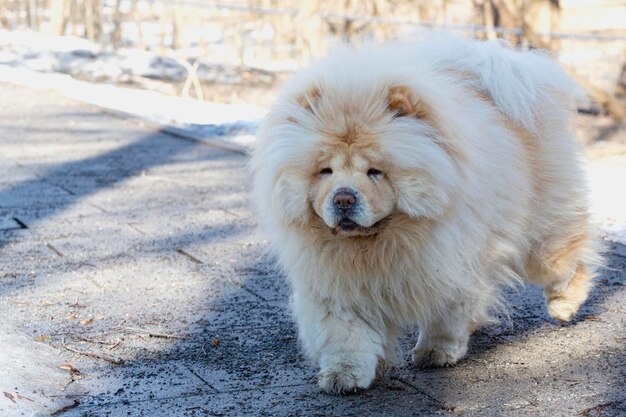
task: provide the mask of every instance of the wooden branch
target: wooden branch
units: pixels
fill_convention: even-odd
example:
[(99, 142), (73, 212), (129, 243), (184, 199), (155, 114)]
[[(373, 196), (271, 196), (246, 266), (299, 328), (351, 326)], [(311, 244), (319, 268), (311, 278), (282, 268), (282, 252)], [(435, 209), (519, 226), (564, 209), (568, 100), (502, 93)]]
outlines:
[(184, 336), (180, 336), (169, 334), (154, 332), (147, 330), (139, 328), (129, 327), (119, 327), (119, 329), (127, 332), (146, 335), (150, 337), (160, 338), (177, 339), (186, 340), (190, 337), (186, 335)]
[(63, 347), (67, 350), (74, 353), (85, 356), (101, 359), (116, 365), (120, 365), (124, 363), (123, 359), (111, 356), (104, 354), (100, 354), (86, 351), (82, 351), (70, 346), (65, 343), (65, 338), (63, 338), (62, 343)]

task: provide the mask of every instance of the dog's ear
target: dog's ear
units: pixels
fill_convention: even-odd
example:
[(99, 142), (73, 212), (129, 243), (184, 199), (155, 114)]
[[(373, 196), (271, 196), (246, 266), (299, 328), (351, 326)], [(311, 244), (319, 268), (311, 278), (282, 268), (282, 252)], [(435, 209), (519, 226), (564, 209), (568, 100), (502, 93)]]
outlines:
[(387, 101), (389, 110), (395, 118), (403, 117), (407, 117), (419, 119), (425, 122), (438, 132), (442, 139), (436, 143), (447, 152), (455, 161), (466, 160), (467, 158), (458, 143), (459, 138), (455, 138), (450, 133), (446, 127), (439, 122), (433, 110), (410, 88), (406, 86), (394, 86), (389, 89)]
[(300, 106), (309, 111), (313, 111), (319, 102), (321, 97), (321, 93), (318, 87), (315, 86), (311, 88), (306, 92), (297, 98), (297, 102)]
[(423, 119), (430, 119), (430, 113), (427, 106), (418, 98), (416, 96), (410, 88), (405, 86), (394, 86), (389, 89), (387, 101), (388, 103), (388, 109), (393, 113), (395, 117), (413, 117)]
[[(320, 100), (321, 95), (319, 87), (314, 86), (301, 95), (297, 97), (296, 102), (300, 107), (309, 112), (313, 113), (318, 104)], [(298, 119), (293, 116), (288, 116), (287, 120), (292, 123), (298, 123)]]

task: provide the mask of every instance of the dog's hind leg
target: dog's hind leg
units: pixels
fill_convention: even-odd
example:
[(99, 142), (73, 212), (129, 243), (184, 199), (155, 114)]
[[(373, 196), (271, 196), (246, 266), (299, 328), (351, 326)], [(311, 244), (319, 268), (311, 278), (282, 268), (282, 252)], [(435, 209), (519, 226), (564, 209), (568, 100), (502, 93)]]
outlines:
[(572, 237), (550, 242), (548, 247), (546, 241), (532, 251), (527, 266), (527, 273), (529, 281), (543, 286), (545, 295), (548, 312), (552, 318), (562, 321), (569, 321), (577, 312), (586, 299), (592, 286), (592, 280), (594, 273), (593, 265), (589, 265), (589, 261), (594, 262), (599, 258), (593, 242), (587, 235), (578, 234)]
[(586, 266), (579, 263), (573, 276), (569, 280), (565, 279), (559, 282), (551, 283), (544, 288), (548, 312), (552, 318), (562, 321), (569, 321), (577, 312), (586, 299), (591, 288), (591, 278)]

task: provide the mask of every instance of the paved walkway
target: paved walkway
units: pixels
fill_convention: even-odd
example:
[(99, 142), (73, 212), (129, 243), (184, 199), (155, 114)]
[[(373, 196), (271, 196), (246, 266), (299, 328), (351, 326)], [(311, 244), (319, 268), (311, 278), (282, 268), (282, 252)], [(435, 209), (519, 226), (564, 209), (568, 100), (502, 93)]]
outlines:
[[(533, 287), (510, 293), (512, 319), (479, 331), (472, 340), (469, 357), (452, 369), (417, 371), (406, 365), (406, 359), (370, 391), (346, 397), (320, 395), (315, 384), (315, 369), (300, 356), (294, 328), (287, 311), (288, 289), (263, 255), (268, 244), (257, 234), (249, 202), (245, 157), (143, 128), (138, 121), (124, 120), (50, 94), (0, 84), (0, 305), (3, 322), (0, 328), (0, 358), (24, 350), (24, 365), (12, 358), (14, 373), (0, 371), (0, 415), (37, 411), (65, 416), (171, 416), (240, 415), (411, 416), (434, 415), (490, 416), (618, 416), (626, 406), (625, 370), (626, 312), (624, 305), (626, 260), (624, 246), (612, 245), (607, 268), (575, 324), (563, 326), (549, 321), (539, 290)], [(406, 354), (416, 334), (412, 329), (402, 343)]]

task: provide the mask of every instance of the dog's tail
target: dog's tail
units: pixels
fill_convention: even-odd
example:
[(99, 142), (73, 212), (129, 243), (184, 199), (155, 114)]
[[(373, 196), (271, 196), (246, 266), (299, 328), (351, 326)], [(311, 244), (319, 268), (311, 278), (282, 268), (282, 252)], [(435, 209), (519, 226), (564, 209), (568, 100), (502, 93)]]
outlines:
[(500, 40), (484, 42), (458, 41), (453, 42), (444, 41), (446, 51), (444, 60), (454, 69), (459, 69), (472, 75), (478, 88), (485, 92), (489, 97), (509, 119), (530, 131), (536, 131), (544, 109), (558, 107), (572, 109), (587, 102), (587, 97), (585, 92), (560, 66), (546, 51), (536, 50), (521, 52), (514, 49), (505, 42)]

